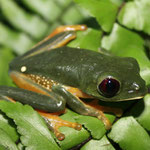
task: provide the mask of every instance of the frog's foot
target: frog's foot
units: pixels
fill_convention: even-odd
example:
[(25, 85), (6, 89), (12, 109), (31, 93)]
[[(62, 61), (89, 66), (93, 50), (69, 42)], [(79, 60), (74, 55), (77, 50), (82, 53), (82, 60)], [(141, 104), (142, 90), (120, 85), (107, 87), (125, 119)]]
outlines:
[(121, 117), (123, 113), (123, 110), (119, 108), (115, 108), (106, 106), (103, 106), (99, 105), (98, 101), (99, 102), (98, 100), (93, 100), (89, 102), (87, 102), (87, 105), (94, 107), (94, 108), (102, 111), (103, 112), (109, 112), (110, 114), (110, 112), (115, 114), (117, 117)]
[(56, 35), (57, 34), (62, 33), (60, 32), (73, 31), (83, 31), (87, 29), (87, 26), (85, 25), (66, 25), (58, 27), (47, 37), (45, 38), (48, 39)]
[(83, 31), (87, 29), (87, 26), (85, 25), (65, 25), (63, 26), (57, 27), (55, 30), (42, 41), (41, 40), (40, 44), (46, 41), (47, 41), (53, 37), (63, 32), (67, 32), (68, 31), (67, 35), (63, 35), (64, 38), (60, 40), (59, 41), (60, 36), (55, 43), (56, 43), (55, 47), (52, 48), (56, 48), (61, 47), (65, 45), (70, 41), (76, 38), (76, 36), (74, 32), (69, 32), (72, 31)]
[(105, 126), (105, 127), (108, 131), (111, 127), (113, 125), (111, 123), (108, 119), (104, 114), (102, 111), (98, 111), (99, 116), (98, 114), (97, 118), (103, 122)]
[(82, 129), (82, 125), (81, 125), (77, 123), (70, 122), (65, 120), (63, 120), (59, 117), (50, 113), (47, 113), (38, 111), (39, 114), (45, 119), (49, 126), (49, 127), (53, 132), (58, 140), (63, 140), (65, 137), (65, 135), (59, 131), (59, 128), (64, 126), (74, 128), (74, 129), (79, 131), (80, 130)]
[(104, 123), (106, 129), (109, 130), (110, 129), (112, 125), (108, 118), (107, 118), (103, 112), (103, 111), (97, 109), (93, 107), (86, 104), (84, 104), (85, 109), (84, 107), (85, 111), (84, 109), (82, 113), (84, 115), (96, 117)]

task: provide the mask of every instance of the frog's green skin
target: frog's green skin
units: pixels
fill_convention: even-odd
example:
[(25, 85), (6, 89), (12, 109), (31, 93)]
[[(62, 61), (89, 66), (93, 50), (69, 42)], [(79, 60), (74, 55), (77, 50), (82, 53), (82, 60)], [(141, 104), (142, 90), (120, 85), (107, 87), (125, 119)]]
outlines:
[[(27, 70), (23, 73), (30, 74), (41, 75), (47, 77), (45, 78), (51, 79), (63, 85), (65, 85), (78, 88), (89, 95), (105, 101), (122, 101), (130, 99), (136, 99), (136, 98), (144, 95), (146, 89), (144, 80), (140, 77), (139, 72), (139, 67), (135, 59), (131, 58), (123, 58), (112, 56), (108, 56), (92, 51), (67, 47), (61, 47), (53, 50), (41, 53), (39, 55), (35, 55), (31, 57), (24, 58), (24, 56), (13, 61), (10, 65), (10, 69), (17, 72), (21, 72), (21, 67), (26, 66)], [(100, 82), (108, 76), (111, 76), (120, 81), (121, 85), (120, 91), (114, 96), (110, 98), (105, 97), (98, 92), (97, 87)], [(137, 92), (135, 84), (140, 87)]]
[[(84, 114), (90, 114), (85, 106), (74, 96), (65, 89), (66, 86), (73, 87), (77, 88), (81, 90), (85, 93), (93, 97), (103, 101), (109, 101), (114, 102), (119, 101), (123, 101), (141, 98), (146, 94), (147, 90), (145, 85), (145, 81), (140, 77), (139, 72), (139, 68), (138, 64), (135, 59), (131, 58), (122, 58), (115, 56), (111, 56), (88, 50), (75, 48), (66, 47), (62, 47), (54, 49), (49, 48), (51, 44), (58, 38), (67, 36), (63, 33), (51, 39), (34, 48), (22, 56), (15, 58), (10, 64), (10, 74), (14, 74), (19, 79), (21, 74), (28, 74), (37, 75), (41, 77), (44, 77), (48, 80), (52, 80), (57, 82), (57, 86), (53, 86), (52, 91), (47, 90), (29, 79), (25, 79), (28, 83), (38, 87), (41, 90), (45, 91), (48, 95), (37, 94), (37, 93), (21, 89), (14, 88), (0, 87), (0, 93), (1, 97), (6, 98), (6, 96), (20, 101), (24, 103), (28, 103), (33, 106), (33, 107), (51, 112), (62, 110), (64, 109), (67, 102), (71, 108), (77, 112)], [(98, 91), (98, 86), (105, 77), (112, 77), (120, 82), (120, 89), (117, 94), (112, 97), (106, 97)], [(82, 109), (84, 109), (84, 113), (83, 113)], [(70, 34), (71, 32), (65, 34)]]

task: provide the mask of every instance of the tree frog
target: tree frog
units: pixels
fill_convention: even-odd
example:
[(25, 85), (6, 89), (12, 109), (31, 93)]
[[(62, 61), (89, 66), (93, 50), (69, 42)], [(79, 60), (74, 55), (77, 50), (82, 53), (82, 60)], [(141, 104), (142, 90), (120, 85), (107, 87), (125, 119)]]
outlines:
[(123, 58), (115, 56), (102, 54), (102, 53), (92, 51), (84, 49), (67, 47), (64, 45), (76, 37), (75, 31), (80, 30), (86, 30), (86, 25), (77, 25), (73, 26), (65, 26), (57, 28), (55, 31), (25, 54), (16, 58), (10, 63), (9, 75), (19, 88), (0, 86), (0, 98), (11, 101), (19, 101), (24, 104), (28, 104), (34, 107), (49, 123), (57, 138), (60, 140), (64, 140), (64, 135), (58, 131), (58, 127), (66, 125), (80, 131), (81, 125), (77, 123), (73, 123), (61, 120), (59, 117), (51, 114), (57, 112), (57, 114), (61, 114), (65, 109), (66, 104), (74, 111), (82, 115), (94, 116), (103, 121), (103, 122), (107, 130), (112, 126), (109, 121), (102, 112), (106, 110), (99, 109), (98, 105), (94, 105), (94, 103), (88, 104), (84, 103), (81, 98), (95, 99), (110, 102), (124, 101), (136, 99), (140, 99), (148, 92), (144, 81), (141, 77), (139, 73), (140, 70), (137, 61), (133, 58)]

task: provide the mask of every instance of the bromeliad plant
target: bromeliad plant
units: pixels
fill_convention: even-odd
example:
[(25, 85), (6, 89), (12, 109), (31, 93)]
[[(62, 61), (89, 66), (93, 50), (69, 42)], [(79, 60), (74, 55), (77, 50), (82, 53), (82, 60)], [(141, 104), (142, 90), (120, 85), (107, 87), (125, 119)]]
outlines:
[[(32, 109), (31, 106), (21, 104), (17, 102), (13, 103), (2, 101), (0, 103), (1, 114), (0, 129), (0, 137), (2, 137), (0, 141), (1, 150), (9, 147), (9, 149), (20, 149), (26, 147), (30, 149), (69, 149), (81, 143), (87, 139), (90, 141), (84, 145), (80, 145), (81, 149), (115, 149), (117, 145), (122, 149), (150, 149), (150, 141), (148, 132), (150, 128), (150, 122), (148, 118), (149, 114), (149, 102), (150, 98), (149, 94), (142, 99), (136, 101), (114, 103), (102, 102), (100, 100), (99, 104), (104, 106), (99, 106), (102, 110), (105, 106), (109, 106), (109, 109), (117, 111), (116, 110), (115, 106), (124, 110), (124, 114), (121, 119), (120, 119), (112, 125), (112, 128), (108, 133), (101, 121), (93, 117), (80, 115), (68, 109), (65, 114), (60, 116), (63, 120), (67, 120), (71, 122), (76, 122), (83, 125), (83, 129), (79, 131), (66, 127), (62, 127), (58, 130), (65, 135), (65, 139), (62, 141), (56, 139), (53, 133), (49, 130), (44, 121), (37, 112)], [(134, 94), (134, 98), (138, 97), (145, 94), (145, 87), (144, 83), (138, 74), (139, 70), (134, 59), (125, 58), (119, 58), (120, 63), (116, 63), (116, 61), (112, 61), (114, 58), (119, 59), (115, 56), (110, 56), (109, 52), (102, 50), (104, 49), (109, 50), (113, 55), (134, 57), (138, 62), (140, 66), (140, 74), (148, 86), (150, 81), (149, 78), (149, 61), (146, 50), (149, 50), (149, 42), (148, 37), (150, 29), (150, 25), (148, 21), (149, 13), (146, 8), (150, 3), (147, 1), (139, 1), (125, 2), (117, 0), (113, 1), (109, 0), (88, 0), (88, 4), (86, 0), (76, 0), (74, 1), (86, 9), (86, 12), (97, 19), (91, 22), (96, 24), (96, 30), (93, 26), (85, 31), (81, 31), (77, 32), (77, 38), (68, 44), (69, 47), (80, 47), (80, 49), (87, 49), (91, 51), (68, 48), (70, 51), (75, 50), (78, 52), (83, 53), (82, 59), (86, 59), (85, 54), (86, 54), (89, 61), (94, 54), (95, 58), (95, 62), (98, 58), (97, 54), (103, 57), (103, 64), (104, 64), (111, 60), (111, 64), (110, 68), (104, 68), (101, 63), (101, 70), (108, 70), (112, 73), (107, 80), (115, 85), (120, 85), (113, 91), (109, 91), (109, 93), (101, 88), (106, 80), (101, 80), (99, 88), (101, 94), (103, 95), (101, 100), (112, 99), (119, 92), (125, 90), (117, 88), (122, 86), (122, 84), (129, 83), (133, 78), (133, 83), (130, 90), (130, 94), (134, 93), (133, 87), (138, 94)], [(29, 70), (27, 66), (20, 63), (24, 63), (27, 58), (29, 59), (41, 53), (42, 55), (44, 47), (42, 49), (40, 45), (37, 52), (34, 50), (29, 52), (22, 57), (21, 62), (17, 64), (16, 59), (13, 67), (24, 73)], [(9, 13), (6, 13), (6, 6), (14, 2), (10, 0), (5, 1), (1, 0), (2, 7), (2, 11), (5, 17), (9, 19)], [(3, 91), (2, 99), (11, 100), (9, 96), (12, 92), (6, 87)], [(116, 115), (110, 114), (105, 114), (108, 119), (113, 123), (115, 119)], [(130, 72), (122, 73), (122, 72), (129, 63), (133, 67), (129, 67)], [(116, 76), (116, 70), (112, 71), (111, 66), (117, 66), (114, 68), (121, 66)], [(139, 9), (142, 13), (140, 15), (140, 22), (135, 16), (138, 12)], [(10, 54), (7, 48), (3, 53), (6, 57)], [(118, 82), (118, 79), (123, 79), (123, 77), (127, 77), (123, 80), (123, 83)], [(60, 49), (61, 54), (66, 52), (64, 48)], [(57, 86), (54, 90), (60, 94), (60, 92)], [(116, 143), (116, 144), (111, 145), (110, 139)], [(129, 99), (128, 95), (122, 92), (122, 94)], [(26, 101), (31, 98), (27, 95)], [(21, 96), (20, 102), (22, 101), (24, 96)], [(5, 29), (5, 27), (1, 25), (1, 29)], [(5, 36), (6, 38), (6, 34), (0, 30)], [(59, 49), (56, 51), (52, 50), (55, 54)], [(97, 52), (106, 53), (104, 55)], [(143, 83), (142, 85), (136, 84), (138, 83)], [(74, 106), (68, 104), (71, 108)], [(54, 44), (53, 46), (60, 45), (58, 44)], [(134, 14), (130, 13), (134, 10)], [(124, 64), (122, 60), (126, 60)], [(13, 79), (17, 81), (13, 75)], [(70, 82), (70, 86), (74, 84)], [(92, 91), (88, 87), (88, 91)], [(130, 30), (133, 27), (134, 31)], [(28, 64), (31, 61), (27, 61)], [(16, 67), (20, 65), (22, 67)], [(141, 91), (139, 96), (139, 90)]]

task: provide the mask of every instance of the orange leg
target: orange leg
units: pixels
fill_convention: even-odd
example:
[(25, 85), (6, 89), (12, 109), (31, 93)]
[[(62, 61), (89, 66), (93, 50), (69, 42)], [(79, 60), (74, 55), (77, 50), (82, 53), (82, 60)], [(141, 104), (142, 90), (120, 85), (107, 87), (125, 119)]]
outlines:
[(56, 28), (50, 35), (45, 38), (46, 40), (56, 35), (57, 34), (62, 33), (60, 32), (73, 31), (83, 31), (87, 29), (87, 26), (85, 25), (64, 25), (66, 26), (61, 26)]
[(77, 123), (70, 122), (65, 120), (63, 120), (59, 117), (56, 115), (49, 113), (47, 113), (39, 111), (37, 112), (45, 119), (48, 124), (50, 128), (54, 133), (58, 140), (64, 140), (65, 136), (65, 135), (60, 132), (59, 133), (59, 128), (64, 126), (74, 128), (76, 130), (80, 130), (82, 129), (82, 125), (81, 125)]
[[(63, 26), (57, 27), (53, 32), (41, 41), (34, 46), (33, 48), (34, 48), (40, 45), (46, 41), (50, 39), (56, 35), (63, 32), (72, 31), (83, 31), (87, 29), (87, 26), (85, 25), (65, 25)], [(65, 45), (70, 41), (76, 38), (76, 35), (72, 33), (69, 34), (71, 35), (67, 35), (67, 38), (66, 38), (61, 42), (54, 47), (52, 48), (57, 48)]]

